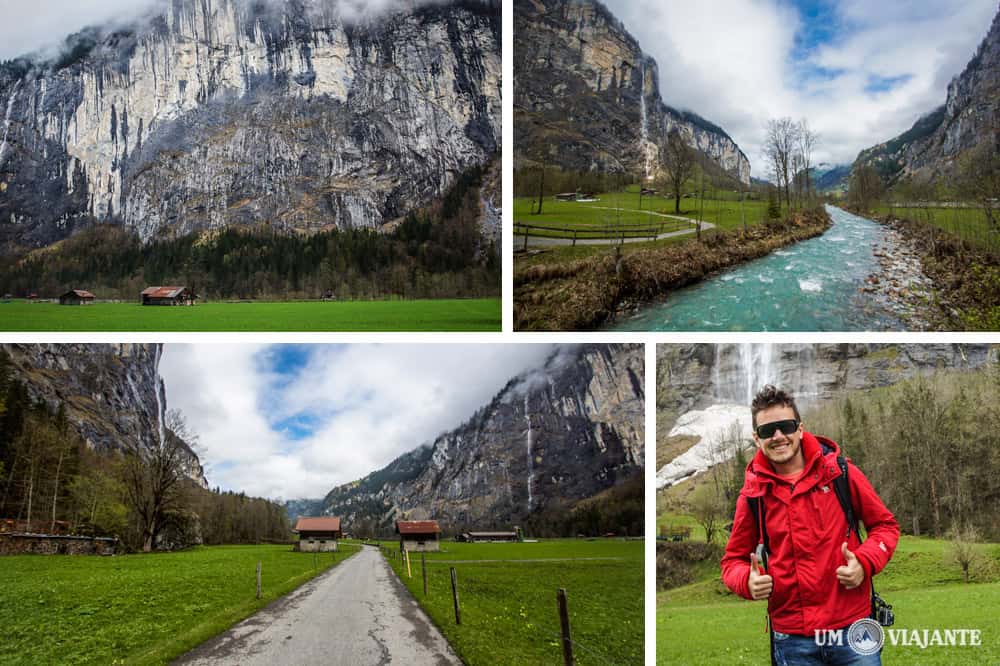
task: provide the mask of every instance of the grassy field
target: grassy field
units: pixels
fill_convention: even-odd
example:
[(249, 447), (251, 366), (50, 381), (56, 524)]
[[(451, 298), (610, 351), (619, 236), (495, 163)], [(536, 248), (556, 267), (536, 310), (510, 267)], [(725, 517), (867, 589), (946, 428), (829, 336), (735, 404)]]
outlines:
[(923, 207), (892, 207), (881, 205), (875, 209), (878, 214), (885, 215), (892, 214), (900, 218), (928, 223), (963, 239), (972, 245), (996, 254), (1000, 252), (1000, 235), (991, 229), (984, 210), (977, 208)]
[(193, 307), (144, 307), (134, 303), (97, 303), (86, 306), (61, 306), (57, 304), (14, 301), (0, 304), (0, 331), (363, 331), (499, 331), (501, 327), (500, 299), (443, 299), (439, 300), (334, 302), (311, 301), (232, 303), (203, 303)]
[[(412, 578), (407, 576), (405, 563), (398, 559), (398, 542), (386, 542), (390, 564), (465, 662), (473, 666), (498, 663), (537, 664), (561, 663), (560, 623), (557, 607), (557, 588), (566, 588), (575, 658), (580, 666), (609, 664), (642, 664), (644, 655), (643, 574), (643, 541), (614, 540), (550, 540), (537, 543), (488, 544), (442, 543), (442, 553), (427, 553), (428, 595), (423, 594), (420, 554), (411, 555)], [(455, 625), (449, 567), (457, 569), (462, 625)]]
[[(7, 664), (158, 664), (167, 662), (222, 631), (354, 553), (350, 546), (336, 553), (294, 553), (289, 545), (202, 547), (182, 552), (108, 557), (74, 556), (5, 556), (2, 560), (4, 574), (0, 594), (0, 624), (5, 638), (0, 643), (0, 662)], [(262, 600), (255, 599), (255, 570), (257, 561), (262, 561)]]
[[(1000, 605), (1000, 544), (980, 544), (977, 548), (981, 559), (979, 569), (973, 569), (973, 582), (964, 584), (960, 568), (948, 556), (947, 541), (903, 536), (892, 560), (876, 581), (880, 595), (893, 605), (896, 621), (893, 630), (980, 629), (982, 638), (982, 647), (926, 647), (893, 645), (888, 637), (883, 653), (883, 663), (944, 665), (963, 664), (1000, 665), (1000, 616), (995, 612)], [(735, 597), (720, 583), (718, 563), (699, 569), (699, 581), (657, 594), (657, 663), (731, 664), (736, 662), (767, 663), (768, 638), (765, 629), (766, 605)], [(682, 520), (681, 516), (658, 518), (658, 523)]]

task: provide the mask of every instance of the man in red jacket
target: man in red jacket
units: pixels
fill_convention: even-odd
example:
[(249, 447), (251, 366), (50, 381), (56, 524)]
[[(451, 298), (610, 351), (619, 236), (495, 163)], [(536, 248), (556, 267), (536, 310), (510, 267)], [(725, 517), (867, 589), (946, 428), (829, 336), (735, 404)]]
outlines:
[[(721, 565), (723, 582), (735, 593), (750, 600), (767, 599), (773, 638), (775, 664), (824, 664), (878, 666), (881, 654), (861, 655), (851, 646), (846, 629), (857, 620), (871, 616), (871, 578), (885, 567), (895, 550), (899, 535), (898, 524), (861, 471), (848, 461), (848, 478), (853, 510), (868, 532), (863, 544), (850, 529), (832, 483), (841, 473), (836, 460), (841, 451), (834, 441), (803, 431), (799, 412), (790, 394), (768, 385), (756, 395), (751, 408), (757, 452), (747, 467), (744, 485), (738, 498), (732, 530)], [(747, 498), (760, 498), (770, 549), (766, 572), (753, 554), (762, 538)], [(843, 630), (843, 645), (830, 645), (823, 630)]]

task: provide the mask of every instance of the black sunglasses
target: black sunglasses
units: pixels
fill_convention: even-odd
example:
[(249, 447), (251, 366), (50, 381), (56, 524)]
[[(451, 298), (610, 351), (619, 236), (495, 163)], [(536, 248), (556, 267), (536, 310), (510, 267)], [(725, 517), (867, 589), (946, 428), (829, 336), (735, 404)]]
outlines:
[(800, 423), (797, 419), (787, 419), (759, 425), (756, 428), (756, 434), (761, 439), (769, 439), (773, 437), (776, 431), (780, 430), (785, 435), (790, 435), (796, 431), (799, 427)]

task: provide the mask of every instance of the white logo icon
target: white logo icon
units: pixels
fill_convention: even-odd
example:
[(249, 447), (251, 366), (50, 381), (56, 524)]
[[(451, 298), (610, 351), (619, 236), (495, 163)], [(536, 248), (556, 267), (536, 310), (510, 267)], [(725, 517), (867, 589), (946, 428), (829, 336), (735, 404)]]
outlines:
[(857, 654), (866, 656), (878, 653), (884, 644), (885, 637), (881, 626), (874, 620), (870, 618), (863, 618), (854, 622), (847, 631), (847, 638), (848, 644)]

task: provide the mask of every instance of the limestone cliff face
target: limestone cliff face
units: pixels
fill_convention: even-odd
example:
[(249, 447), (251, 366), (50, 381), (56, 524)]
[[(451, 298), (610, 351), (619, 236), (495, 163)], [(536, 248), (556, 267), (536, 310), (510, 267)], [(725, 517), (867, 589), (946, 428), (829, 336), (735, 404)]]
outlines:
[(958, 159), (967, 151), (985, 142), (1000, 143), (1000, 12), (998, 12), (988, 33), (963, 72), (949, 83), (945, 105), (919, 119), (912, 128), (900, 136), (861, 152), (854, 165), (873, 165), (889, 182), (908, 177), (923, 181), (951, 174)]
[(364, 520), (386, 527), (399, 517), (439, 519), (449, 527), (501, 525), (557, 503), (570, 504), (595, 494), (638, 472), (644, 464), (644, 354), (642, 345), (586, 345), (559, 350), (542, 367), (514, 378), (497, 396), (462, 425), (392, 462), (386, 467), (358, 481), (335, 488), (324, 499), (323, 513), (342, 517), (349, 524)]
[(652, 176), (656, 168), (657, 156), (670, 132), (677, 129), (687, 142), (732, 175), (750, 184), (750, 164), (741, 149), (722, 129), (692, 113), (679, 111), (664, 104), (660, 96), (657, 62), (643, 53), (637, 41), (604, 6), (595, 0), (515, 0), (515, 135), (516, 159), (539, 159), (537, 152), (547, 146), (549, 163), (576, 170), (628, 171)]
[(240, 224), (266, 223), (283, 230), (312, 231), (327, 227), (375, 227), (441, 195), (462, 170), (485, 163), (498, 149), (500, 133), (500, 22), (498, 1), (457, 0), (448, 4), (409, 2), (406, 9), (357, 22), (344, 20), (338, 0), (163, 0), (151, 17), (121, 29), (94, 28), (69, 38), (65, 52), (52, 61), (24, 58), (0, 66), (0, 111), (6, 111), (0, 148), (0, 217), (17, 241), (43, 245), (59, 239), (86, 216), (118, 221), (136, 230), (145, 239)]
[[(154, 446), (166, 436), (165, 416), (167, 409), (163, 383), (157, 371), (162, 348), (160, 344), (2, 344), (10, 357), (19, 379), (24, 382), (33, 400), (44, 400), (52, 409), (64, 404), (68, 420), (91, 449), (103, 452), (119, 451), (137, 447), (140, 451)], [(187, 474), (202, 487), (209, 487), (196, 454), (188, 448)]]

